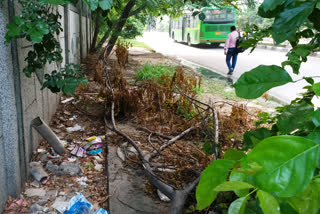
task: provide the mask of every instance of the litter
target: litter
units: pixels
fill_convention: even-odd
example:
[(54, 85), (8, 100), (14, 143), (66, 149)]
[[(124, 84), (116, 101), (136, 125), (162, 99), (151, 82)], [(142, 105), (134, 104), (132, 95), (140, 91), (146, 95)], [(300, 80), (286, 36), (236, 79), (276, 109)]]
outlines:
[(52, 206), (52, 208), (53, 208), (58, 211), (58, 212), (63, 213), (65, 212), (68, 206), (69, 202), (64, 200), (63, 197), (58, 197), (60, 198), (57, 198)]
[(56, 155), (58, 154), (54, 155), (48, 155), (47, 157), (50, 159), (59, 159), (60, 157), (60, 155)]
[(101, 164), (96, 163), (95, 168), (94, 166), (95, 170), (100, 171), (102, 171), (103, 165)]
[(44, 197), (46, 195), (46, 191), (42, 188), (30, 188), (26, 190), (25, 193), (27, 197), (35, 197), (33, 196)]
[(26, 201), (27, 200), (21, 199), (17, 199), (15, 200), (9, 205), (8, 210), (11, 211), (15, 209), (18, 210), (20, 208), (26, 207), (28, 205)]
[(84, 130), (82, 126), (81, 128), (81, 126), (77, 124), (72, 127), (70, 127), (66, 128), (67, 132), (71, 133), (74, 132), (79, 131), (83, 131)]
[(101, 148), (97, 150), (92, 150), (88, 152), (90, 155), (96, 155), (102, 152), (102, 149)]
[(30, 172), (36, 180), (42, 183), (42, 184), (46, 184), (49, 179), (49, 176), (48, 175), (44, 170), (40, 162), (31, 162), (30, 165)]
[(78, 159), (75, 157), (71, 157), (73, 158), (68, 158), (68, 161), (70, 162), (74, 162)]
[(104, 136), (95, 136), (91, 137), (85, 140), (90, 141), (89, 143), (84, 146), (85, 151), (86, 150), (90, 148), (91, 149), (98, 149), (103, 147), (103, 139), (106, 137)]
[(81, 185), (83, 186), (87, 186), (89, 184), (85, 183), (87, 182), (87, 177), (82, 177), (80, 178), (76, 178), (76, 182), (77, 182)]
[(71, 152), (71, 154), (72, 154), (79, 157), (84, 157), (86, 154), (86, 150), (82, 148), (77, 145), (75, 145)]
[(108, 212), (101, 208), (95, 212), (94, 211), (93, 205), (80, 193), (77, 194), (77, 195), (72, 198), (71, 199), (65, 212), (65, 214), (108, 214)]
[(157, 188), (157, 193), (161, 201), (168, 202), (172, 201), (158, 189)]
[(67, 103), (75, 99), (73, 98), (75, 97), (70, 97), (72, 98), (68, 98), (60, 102), (63, 104)]

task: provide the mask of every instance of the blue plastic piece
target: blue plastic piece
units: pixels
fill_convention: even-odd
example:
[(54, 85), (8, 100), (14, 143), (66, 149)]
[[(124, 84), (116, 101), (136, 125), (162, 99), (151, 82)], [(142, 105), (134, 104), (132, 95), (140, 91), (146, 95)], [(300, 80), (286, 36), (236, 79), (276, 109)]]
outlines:
[(97, 150), (93, 150), (89, 151), (89, 154), (92, 155), (96, 155), (102, 152), (102, 149), (101, 148)]

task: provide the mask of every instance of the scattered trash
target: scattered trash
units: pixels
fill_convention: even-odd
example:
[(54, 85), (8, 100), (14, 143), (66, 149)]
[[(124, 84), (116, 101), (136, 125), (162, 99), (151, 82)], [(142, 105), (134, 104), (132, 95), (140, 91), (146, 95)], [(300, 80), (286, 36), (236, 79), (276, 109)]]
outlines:
[(8, 207), (9, 212), (10, 211), (15, 210), (21, 210), (21, 208), (26, 207), (28, 204), (25, 199), (18, 199), (14, 200)]
[(60, 155), (56, 154), (54, 155), (48, 155), (47, 157), (50, 159), (59, 159), (60, 157)]
[(44, 121), (39, 117), (36, 118), (31, 121), (32, 128), (33, 126), (38, 132), (53, 148), (58, 154), (63, 154), (65, 151), (63, 144), (61, 143), (59, 139), (56, 135)]
[(105, 136), (93, 136), (91, 137), (86, 139), (87, 141), (91, 141), (89, 143), (84, 146), (85, 151), (86, 150), (90, 148), (91, 149), (98, 149), (103, 147), (103, 138), (104, 140)]
[(77, 145), (75, 145), (71, 152), (71, 154), (72, 154), (79, 157), (84, 157), (86, 154), (86, 150)]
[(37, 204), (33, 204), (30, 208), (31, 212), (35, 214), (38, 214), (39, 212), (39, 214), (44, 212), (44, 207), (43, 207), (36, 203)]
[(64, 162), (60, 164), (59, 169), (59, 174), (64, 175), (71, 175), (71, 176), (75, 175), (79, 175), (81, 171), (80, 165), (75, 163)]
[(157, 188), (157, 193), (161, 201), (168, 202), (172, 201), (158, 189)]
[(57, 198), (52, 206), (52, 208), (53, 208), (57, 211), (61, 213), (64, 213), (67, 209), (69, 202), (64, 199), (63, 197), (58, 197), (60, 198)]
[(104, 165), (100, 164), (97, 163), (94, 168), (96, 169), (94, 170), (101, 171), (102, 171), (103, 167), (103, 166)]
[(93, 156), (98, 154), (102, 152), (102, 151), (101, 147), (100, 149), (88, 151), (90, 152), (87, 152), (91, 155), (93, 155)]
[(76, 157), (72, 157), (67, 159), (69, 160), (68, 161), (70, 162), (74, 162), (78, 159)]
[(83, 186), (87, 186), (89, 184), (85, 183), (87, 182), (87, 177), (80, 177), (82, 178), (77, 178), (76, 181), (77, 182), (81, 185)]
[(83, 131), (84, 130), (82, 126), (81, 128), (81, 126), (77, 124), (71, 127), (66, 128), (67, 132), (71, 133), (74, 132), (79, 131)]
[(65, 210), (65, 214), (108, 214), (108, 212), (101, 208), (95, 212), (94, 211), (93, 205), (80, 193), (79, 193), (71, 199), (68, 205), (68, 207), (66, 211)]
[(42, 197), (46, 195), (46, 191), (42, 188), (30, 188), (26, 190), (25, 193), (27, 196), (28, 197), (33, 197), (35, 196)]
[(70, 102), (70, 101), (74, 100), (74, 97), (69, 97), (71, 98), (68, 98), (60, 102), (63, 104)]
[(46, 152), (46, 150), (44, 149), (37, 149), (37, 152), (40, 153)]
[(46, 165), (46, 170), (50, 172), (54, 172), (58, 170), (59, 167), (58, 166), (53, 164), (52, 161), (48, 161)]
[(31, 186), (38, 188), (40, 187), (40, 183), (36, 180), (34, 180), (31, 184)]
[(42, 184), (46, 184), (49, 179), (49, 177), (47, 173), (46, 173), (42, 167), (41, 163), (39, 162), (31, 162), (30, 165), (30, 172), (36, 180), (42, 183)]
[(76, 115), (75, 115), (70, 118), (68, 119), (71, 121), (75, 120), (79, 117)]
[(103, 159), (98, 156), (93, 156), (94, 159), (99, 163), (103, 163), (104, 161), (104, 159)]

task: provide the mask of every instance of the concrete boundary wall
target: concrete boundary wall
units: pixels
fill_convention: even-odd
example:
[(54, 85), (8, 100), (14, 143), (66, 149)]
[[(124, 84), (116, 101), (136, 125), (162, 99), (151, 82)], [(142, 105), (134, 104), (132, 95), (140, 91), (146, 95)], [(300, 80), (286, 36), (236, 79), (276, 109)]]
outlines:
[[(13, 21), (14, 16), (18, 14), (20, 7), (17, 0), (0, 1), (0, 214), (9, 196), (18, 196), (25, 181), (29, 177), (28, 167), (33, 151), (35, 151), (41, 139), (40, 135), (31, 127), (31, 121), (38, 116), (42, 117), (46, 123), (49, 123), (57, 108), (60, 101), (61, 94), (53, 94), (47, 89), (41, 90), (41, 84), (38, 77), (34, 75), (30, 78), (26, 78), (22, 70), (26, 65), (25, 59), (32, 46), (30, 42), (20, 39), (13, 41), (8, 45), (4, 44), (6, 29), (6, 25)], [(92, 36), (92, 23), (91, 14), (87, 6), (80, 1), (77, 6), (71, 5), (61, 6), (55, 7), (55, 12), (59, 12), (62, 17), (60, 21), (64, 31), (57, 37), (63, 50), (64, 61), (60, 64), (47, 64), (42, 73), (49, 73), (53, 70), (64, 67), (66, 63), (71, 63), (80, 64), (82, 59), (87, 55)]]

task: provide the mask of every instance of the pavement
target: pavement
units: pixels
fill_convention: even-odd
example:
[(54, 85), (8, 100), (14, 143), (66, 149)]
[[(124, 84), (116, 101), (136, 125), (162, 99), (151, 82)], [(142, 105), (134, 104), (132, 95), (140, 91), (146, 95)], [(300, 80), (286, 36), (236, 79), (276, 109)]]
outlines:
[[(208, 69), (216, 73), (226, 76), (228, 72), (225, 61), (225, 56), (223, 53), (223, 45), (217, 48), (201, 47), (190, 47), (182, 43), (177, 43), (168, 37), (168, 33), (150, 32), (146, 32), (140, 40), (147, 44), (157, 52), (167, 56), (176, 58), (180, 60), (186, 60), (200, 66)], [(249, 53), (249, 51), (239, 54), (238, 59), (237, 66), (231, 78), (235, 81), (244, 73), (262, 64), (267, 65), (276, 65), (281, 66), (281, 63), (287, 59), (286, 55), (287, 51), (285, 48), (276, 47), (272, 46), (268, 47), (264, 46), (259, 46), (253, 53)], [(318, 68), (320, 68), (320, 61), (318, 57), (310, 56), (307, 62), (302, 64), (299, 75), (293, 74), (293, 73), (290, 67), (285, 67), (293, 80), (298, 82), (288, 84), (274, 88), (268, 91), (269, 96), (274, 97), (282, 103), (288, 103), (304, 91), (303, 87), (307, 85), (306, 81), (302, 80), (303, 77), (318, 76), (318, 78), (315, 78), (316, 82), (320, 80), (318, 72)]]

